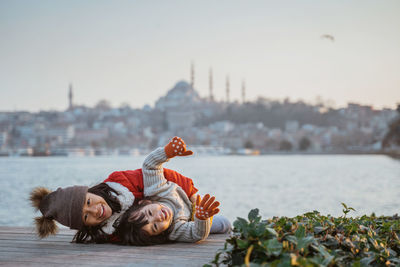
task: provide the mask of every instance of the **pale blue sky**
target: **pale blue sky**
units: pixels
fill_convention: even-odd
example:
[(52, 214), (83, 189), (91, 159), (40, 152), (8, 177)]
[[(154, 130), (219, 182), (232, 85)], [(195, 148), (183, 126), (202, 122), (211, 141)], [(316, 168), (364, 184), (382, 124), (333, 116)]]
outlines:
[[(195, 87), (202, 97), (208, 95), (208, 68), (213, 67), (214, 81), (214, 90), (217, 100), (225, 97), (225, 78), (228, 73), (231, 80), (231, 99), (239, 99), (242, 78), (246, 80), (248, 100), (252, 100), (259, 96), (277, 99), (288, 97), (292, 100), (314, 101), (317, 95), (335, 101), (337, 107), (346, 105), (350, 101), (373, 105), (377, 108), (388, 107), (394, 108), (400, 99), (400, 0), (329, 1), (180, 1), (84, 1), (37, 1), (1, 0), (0, 8), (0, 110), (30, 110), (51, 109), (64, 110), (67, 106), (68, 83), (73, 82), (75, 103), (92, 106), (101, 99), (108, 99), (115, 107), (125, 102), (134, 107), (141, 107), (145, 104), (152, 104), (178, 81), (190, 78), (190, 62), (195, 62)], [(335, 43), (320, 37), (325, 33), (335, 36)]]

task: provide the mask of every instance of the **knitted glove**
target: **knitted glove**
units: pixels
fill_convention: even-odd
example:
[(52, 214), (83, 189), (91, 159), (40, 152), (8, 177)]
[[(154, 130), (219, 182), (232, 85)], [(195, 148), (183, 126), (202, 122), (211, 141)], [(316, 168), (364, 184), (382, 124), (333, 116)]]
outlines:
[(196, 218), (200, 219), (201, 220), (205, 220), (213, 216), (219, 212), (219, 210), (217, 207), (221, 204), (217, 201), (215, 201), (215, 197), (214, 196), (210, 198), (210, 194), (206, 194), (202, 200), (201, 199), (199, 195), (197, 195), (196, 204), (196, 215), (195, 213)]
[(164, 148), (167, 158), (172, 158), (176, 156), (188, 156), (193, 154), (194, 153), (190, 150), (186, 150), (186, 145), (184, 141), (180, 138), (178, 137), (174, 137)]

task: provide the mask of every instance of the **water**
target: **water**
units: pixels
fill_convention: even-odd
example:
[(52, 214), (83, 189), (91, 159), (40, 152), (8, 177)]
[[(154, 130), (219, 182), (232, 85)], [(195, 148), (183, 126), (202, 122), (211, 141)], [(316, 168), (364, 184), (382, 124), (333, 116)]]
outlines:
[[(319, 156), (275, 155), (254, 157), (238, 156), (195, 156), (184, 158), (175, 158), (163, 166), (176, 170), (193, 179), (201, 194), (212, 193), (221, 203), (221, 213), (233, 221), (237, 217), (246, 217), (251, 208), (259, 208), (264, 218), (275, 216), (293, 216), (317, 209), (323, 214), (342, 215), (341, 201), (356, 209), (351, 215), (356, 216), (374, 212), (378, 215), (392, 215), (400, 211), (400, 161), (385, 156), (371, 155), (325, 155)], [(99, 157), (77, 158), (52, 157), (48, 158), (0, 158), (0, 225), (19, 226), (32, 226), (32, 218), (40, 213), (34, 212), (28, 201), (29, 191), (36, 186), (45, 186), (51, 189), (78, 184), (91, 186), (103, 181), (112, 171), (140, 168), (144, 157)]]

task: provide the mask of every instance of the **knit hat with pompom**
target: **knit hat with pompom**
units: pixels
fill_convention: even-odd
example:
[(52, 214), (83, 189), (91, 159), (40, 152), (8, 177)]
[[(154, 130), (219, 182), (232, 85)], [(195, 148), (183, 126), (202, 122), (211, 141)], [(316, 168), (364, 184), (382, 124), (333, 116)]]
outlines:
[(41, 211), (42, 215), (43, 216), (35, 218), (36, 227), (39, 237), (42, 238), (46, 237), (51, 234), (56, 234), (57, 230), (56, 221), (65, 226), (78, 230), (82, 229), (84, 225), (82, 219), (82, 210), (86, 199), (86, 195), (88, 188), (87, 186), (70, 186), (72, 187), (60, 188), (52, 192), (46, 188), (38, 187), (33, 190), (30, 195), (32, 206)]

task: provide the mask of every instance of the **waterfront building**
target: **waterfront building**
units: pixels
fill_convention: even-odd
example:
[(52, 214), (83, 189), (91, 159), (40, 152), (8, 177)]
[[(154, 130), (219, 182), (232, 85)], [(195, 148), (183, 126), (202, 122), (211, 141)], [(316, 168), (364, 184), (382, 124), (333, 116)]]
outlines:
[(5, 148), (5, 147), (7, 144), (7, 139), (8, 133), (6, 132), (0, 132), (0, 149)]
[(84, 144), (90, 144), (93, 142), (103, 141), (109, 137), (109, 130), (105, 128), (101, 129), (77, 129), (75, 132), (74, 140), (79, 144), (79, 143)]
[(189, 84), (185, 81), (180, 81), (170, 90), (169, 90), (165, 96), (160, 98), (156, 103), (155, 108), (165, 113), (165, 118), (167, 122), (168, 129), (172, 131), (178, 130), (193, 126), (196, 120), (198, 114), (197, 112), (201, 107), (201, 105), (204, 101), (194, 89), (191, 84)]

